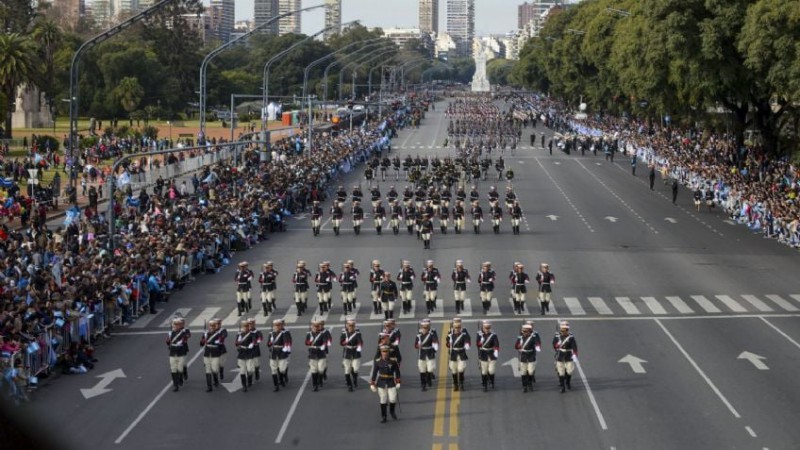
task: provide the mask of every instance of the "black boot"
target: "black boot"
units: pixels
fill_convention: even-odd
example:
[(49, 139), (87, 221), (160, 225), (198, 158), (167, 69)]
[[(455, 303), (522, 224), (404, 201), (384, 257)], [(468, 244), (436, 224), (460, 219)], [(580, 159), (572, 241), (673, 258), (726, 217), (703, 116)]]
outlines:
[(380, 235), (381, 235), (382, 228), (383, 227), (379, 226), (377, 228), (377, 234)]
[(460, 389), (461, 391), (465, 391), (464, 376), (465, 374), (462, 372), (458, 374), (459, 378), (460, 385)]
[(386, 423), (387, 419), (387, 405), (385, 404), (380, 404), (381, 414), (381, 423)]
[(488, 392), (488, 376), (486, 375), (482, 375), (481, 377), (482, 381), (482, 385), (483, 389), (484, 392)]
[(350, 374), (346, 374), (345, 376), (346, 382), (348, 389), (349, 392), (353, 392), (353, 387)]
[(571, 390), (571, 375), (566, 375), (565, 378), (566, 386), (568, 390)]
[(212, 392), (213, 390), (212, 379), (212, 375), (210, 374), (206, 374), (206, 378), (207, 386), (206, 392)]
[(453, 391), (459, 391), (458, 374), (454, 373), (453, 375), (452, 373), (453, 383)]
[(519, 313), (519, 302), (517, 300), (513, 300), (513, 304), (514, 310), (516, 313)]
[(273, 391), (277, 393), (280, 389), (279, 377), (277, 374), (273, 374), (272, 376), (274, 387)]
[(542, 301), (542, 303), (540, 303), (540, 309), (541, 315), (545, 315), (545, 305)]
[(535, 372), (534, 370), (534, 373), (529, 376), (529, 381), (532, 383), (536, 383)]
[(240, 380), (242, 385), (243, 391), (246, 392), (248, 391), (247, 375), (243, 374), (240, 375)]
[(353, 372), (352, 375), (352, 380), (354, 388), (357, 388), (358, 386), (358, 372)]
[(442, 225), (443, 226), (440, 226), (441, 231), (444, 235), (446, 232), (446, 227)]
[(327, 366), (323, 371), (321, 376), (321, 380), (320, 384), (322, 384), (322, 381), (326, 381), (327, 379)]
[(489, 382), (491, 386), (492, 389), (496, 388), (495, 387), (495, 375), (493, 374), (489, 374)]
[(251, 387), (252, 387), (253, 383), (253, 376), (252, 374), (248, 374), (247, 377), (248, 386)]
[(213, 374), (213, 385), (214, 387), (218, 387), (219, 385), (219, 379), (218, 374)]
[(288, 382), (288, 370), (284, 372), (279, 372), (279, 382), (281, 387), (285, 387)]
[(390, 312), (389, 310), (385, 310), (384, 312), (385, 320), (388, 320), (390, 317), (389, 318)]
[(255, 367), (255, 373), (254, 371), (255, 376), (255, 380), (260, 380), (260, 367), (256, 366), (258, 367)]
[(252, 308), (252, 300), (253, 299), (249, 298), (247, 300), (247, 312), (249, 312)]
[(394, 312), (393, 310), (389, 310), (389, 318), (392, 319), (394, 318)]
[(426, 310), (427, 314), (430, 314), (432, 310), (431, 302), (428, 300), (426, 300)]
[(395, 410), (396, 403), (390, 403), (389, 406), (389, 412), (394, 421), (398, 419)]
[(315, 373), (312, 373), (312, 377), (313, 391), (315, 392), (319, 390), (318, 382), (319, 378), (319, 374)]
[(262, 306), (264, 314), (265, 317), (269, 315), (269, 308), (267, 303), (265, 302), (261, 304), (263, 305)]
[(422, 391), (427, 391), (427, 373), (420, 373), (421, 387)]
[(563, 393), (565, 392), (565, 388), (566, 388), (565, 384), (565, 380), (563, 376), (559, 376), (559, 384), (561, 388), (560, 392)]
[(523, 392), (526, 393), (529, 391), (529, 379), (528, 381), (529, 376), (527, 375), (523, 375), (521, 376), (523, 388)]
[(238, 316), (242, 316), (243, 312), (242, 304), (241, 302), (237, 302), (237, 304)]
[(547, 301), (545, 303), (545, 310), (548, 312), (550, 312), (549, 303), (551, 302)]
[(299, 317), (300, 316), (302, 315), (302, 302), (296, 302), (297, 313)]
[(224, 380), (224, 367), (222, 366), (220, 366), (219, 371), (219, 378), (220, 380)]
[(188, 380), (188, 371), (186, 366), (183, 367), (182, 380), (184, 381)]
[(178, 392), (180, 388), (180, 379), (181, 375), (180, 374), (176, 372), (172, 372), (171, 375), (173, 383), (173, 392)]

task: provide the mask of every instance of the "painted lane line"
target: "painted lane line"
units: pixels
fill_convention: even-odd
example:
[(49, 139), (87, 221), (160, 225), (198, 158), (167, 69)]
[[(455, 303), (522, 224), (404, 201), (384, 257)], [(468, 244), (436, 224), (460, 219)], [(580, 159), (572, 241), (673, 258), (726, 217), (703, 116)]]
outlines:
[(711, 389), (728, 409), (736, 419), (742, 418), (738, 412), (706, 374), (666, 327), (662, 324), (661, 320), (656, 318), (654, 321), (663, 331), (698, 373)]
[(745, 426), (745, 430), (749, 433), (751, 437), (756, 438), (757, 436), (753, 429), (749, 426)]
[(298, 319), (298, 312), (296, 304), (292, 304), (288, 309), (283, 318), (283, 320), (287, 323), (296, 323)]
[(342, 322), (346, 321), (347, 318), (356, 318), (359, 312), (361, 306), (361, 302), (355, 302), (355, 306), (353, 308), (353, 312), (349, 314), (342, 314), (340, 317), (339, 321)]
[(767, 298), (771, 300), (786, 311), (795, 312), (799, 309), (789, 302), (778, 295), (766, 295)]
[[(141, 421), (166, 393), (168, 391), (173, 387), (172, 382), (169, 382), (159, 393), (124, 431), (115, 441), (115, 444), (120, 444), (127, 436)], [(204, 351), (204, 349), (200, 349), (191, 359), (188, 363), (187, 368), (192, 366), (192, 365)]]
[(691, 295), (692, 299), (703, 309), (708, 313), (719, 313), (722, 311), (704, 296), (700, 295)]
[(620, 306), (625, 310), (626, 314), (633, 315), (637, 315), (641, 314), (640, 310), (636, 307), (628, 297), (615, 297), (615, 299)]
[(588, 297), (589, 301), (598, 313), (602, 315), (610, 315), (614, 313), (607, 305), (603, 299), (599, 297)]
[(571, 314), (576, 315), (585, 315), (586, 313), (584, 309), (580, 303), (579, 299), (575, 297), (564, 297), (564, 300)]
[(303, 382), (300, 388), (297, 393), (293, 402), (282, 425), (278, 435), (275, 441), (276, 444), (280, 444), (285, 433), (288, 428), (290, 421), (296, 410), (299, 403), (300, 399), (306, 390), (307, 385), (311, 377), (311, 370), (307, 371), (307, 372)]
[(470, 298), (465, 298), (463, 305), (464, 307), (460, 315), (460, 317), (471, 317), (473, 314), (471, 300)]
[(135, 329), (140, 328), (144, 328), (146, 327), (163, 312), (163, 309), (159, 309), (156, 314), (144, 313), (137, 318), (136, 322), (129, 326), (131, 328)]
[(684, 314), (693, 314), (694, 310), (685, 303), (680, 297), (674, 296), (667, 296), (666, 298), (679, 313)]
[(501, 316), (501, 312), (499, 308), (498, 299), (496, 298), (492, 298), (490, 303), (490, 307), (487, 313), (487, 316), (498, 317), (496, 316)]
[(747, 309), (741, 305), (728, 295), (716, 295), (715, 297), (727, 306), (731, 311), (736, 312), (747, 312)]
[(775, 311), (761, 300), (754, 295), (743, 295), (741, 296), (753, 306), (761, 312), (770, 312)]
[(589, 384), (586, 376), (579, 361), (575, 361), (575, 365), (581, 378), (583, 385), (585, 386), (587, 395), (592, 405), (602, 430), (607, 431), (608, 427), (606, 422), (597, 402)]
[(800, 349), (800, 343), (795, 340), (775, 325), (768, 321), (765, 317), (761, 316), (760, 319), (770, 327), (780, 334), (781, 335), (791, 343), (799, 349)]
[[(443, 345), (439, 355), (439, 366), (436, 392), (436, 396), (433, 427), (433, 437), (444, 437), (444, 422), (446, 410), (447, 392), (447, 387), (448, 353)], [(443, 325), (441, 335), (445, 339), (450, 329), (449, 321)]]
[(591, 233), (594, 233), (595, 231), (580, 211), (575, 205), (566, 193), (552, 176), (542, 163), (538, 157), (534, 158), (545, 174), (559, 191), (576, 214), (581, 220)]
[(173, 318), (178, 318), (176, 317), (185, 318), (189, 314), (192, 308), (177, 308), (171, 316), (163, 321), (163, 322), (158, 326), (162, 328), (166, 327), (170, 327), (172, 322)]
[(232, 326), (236, 325), (239, 321), (239, 317), (238, 308), (233, 310), (228, 314), (228, 316), (224, 318), (222, 322), (222, 326)]
[(651, 311), (653, 314), (662, 315), (667, 314), (667, 312), (661, 304), (653, 297), (640, 297), (645, 304)]
[(800, 302), (800, 294), (791, 294), (790, 297), (799, 302)]

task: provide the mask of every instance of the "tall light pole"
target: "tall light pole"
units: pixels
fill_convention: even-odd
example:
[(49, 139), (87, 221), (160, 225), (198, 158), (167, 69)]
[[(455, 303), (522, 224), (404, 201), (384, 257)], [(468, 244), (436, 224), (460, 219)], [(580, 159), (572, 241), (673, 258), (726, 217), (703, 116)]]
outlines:
[[(393, 53), (396, 49), (394, 47), (383, 50), (379, 49), (375, 50), (381, 53), (374, 54), (372, 53), (365, 55), (357, 60), (349, 63), (343, 66), (339, 74), (339, 100), (342, 100), (343, 84), (343, 78), (347, 68), (353, 66), (354, 71), (353, 74), (353, 80), (355, 76), (355, 69), (363, 64), (371, 62), (389, 53)], [(354, 97), (355, 92), (354, 87), (351, 91), (351, 97)]]
[[(357, 60), (368, 57), (375, 51), (381, 51), (384, 47), (391, 46), (394, 51), (394, 44), (389, 41), (382, 41), (363, 46), (347, 56), (352, 57), (356, 54), (366, 50), (371, 50), (364, 55), (359, 56)], [(342, 62), (339, 60), (335, 60), (327, 66), (323, 72), (323, 100), (327, 102), (328, 84), (328, 73), (333, 66)], [(345, 64), (340, 72), (340, 86), (341, 84), (341, 74), (345, 67), (353, 62)], [(341, 101), (341, 90), (339, 97)]]
[(281, 18), (293, 15), (302, 12), (324, 7), (326, 6), (323, 4), (294, 10), (274, 16), (266, 22), (218, 47), (206, 55), (201, 64), (200, 71), (200, 100), (199, 104), (200, 114), (200, 132), (205, 137), (206, 119), (205, 121), (206, 101), (206, 75), (207, 67), (211, 59), (242, 40), (247, 38), (256, 32), (270, 25)]

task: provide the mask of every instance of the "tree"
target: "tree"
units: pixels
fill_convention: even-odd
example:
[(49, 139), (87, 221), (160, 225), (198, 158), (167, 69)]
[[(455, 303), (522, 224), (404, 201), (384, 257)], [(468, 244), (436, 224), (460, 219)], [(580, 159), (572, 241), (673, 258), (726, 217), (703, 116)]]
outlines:
[(37, 72), (35, 47), (32, 41), (18, 33), (11, 33), (7, 34), (0, 34), (0, 89), (6, 97), (7, 107), (5, 121), (6, 137), (10, 138), (12, 135), (11, 124), (12, 126), (11, 113), (17, 87), (22, 84), (32, 82), (36, 77)]
[(3, 0), (0, 4), (0, 25), (3, 31), (11, 33), (24, 33), (29, 31), (29, 27), (36, 15), (36, 11), (33, 7), (33, 3), (29, 0)]
[(114, 90), (114, 98), (120, 103), (124, 110), (130, 114), (137, 109), (145, 93), (145, 91), (139, 83), (137, 77), (126, 77), (122, 79)]
[(32, 36), (38, 47), (39, 58), (42, 63), (42, 76), (39, 85), (51, 106), (55, 97), (56, 90), (55, 81), (56, 71), (54, 58), (57, 51), (61, 45), (62, 39), (62, 31), (53, 20), (46, 19), (41, 19), (36, 22)]
[(502, 58), (495, 58), (487, 62), (486, 70), (488, 79), (491, 84), (502, 85), (508, 85), (508, 77), (515, 62)]

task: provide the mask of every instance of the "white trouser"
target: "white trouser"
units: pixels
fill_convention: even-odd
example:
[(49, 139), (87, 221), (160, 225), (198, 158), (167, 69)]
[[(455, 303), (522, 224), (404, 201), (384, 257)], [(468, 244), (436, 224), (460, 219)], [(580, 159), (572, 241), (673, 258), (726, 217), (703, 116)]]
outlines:
[(354, 219), (353, 222), (353, 226), (356, 227), (361, 225), (363, 221), (364, 220), (358, 219)]
[(514, 293), (514, 295), (517, 301), (520, 302), (524, 302), (526, 298), (526, 293), (522, 292), (520, 293)]
[(464, 219), (462, 218), (458, 218), (454, 220), (454, 224), (456, 228), (461, 229), (463, 229), (464, 225)]
[(454, 293), (454, 297), (456, 301), (464, 301), (465, 299), (465, 290), (455, 290)]
[(319, 219), (312, 219), (311, 224), (312, 224), (312, 228), (316, 228), (320, 227), (321, 223), (321, 220)]
[(354, 301), (355, 293), (354, 291), (343, 291), (341, 294), (342, 297), (342, 301), (346, 303), (351, 303)]
[(326, 304), (327, 302), (330, 298), (331, 297), (330, 292), (318, 292), (317, 295), (319, 302), (321, 303), (325, 302)]
[(219, 373), (220, 363), (220, 357), (207, 357), (203, 356), (203, 361), (205, 368), (205, 374), (215, 374)]
[(490, 374), (493, 375), (495, 374), (496, 362), (496, 360), (490, 360), (486, 361), (480, 361), (480, 366), (481, 374), (484, 375)]
[(412, 300), (412, 296), (413, 292), (411, 288), (406, 290), (400, 290), (400, 296), (402, 300), (404, 300), (408, 301)]
[(332, 219), (332, 226), (335, 228), (339, 228), (341, 223), (341, 219)]
[(453, 373), (461, 373), (465, 371), (467, 365), (467, 361), (462, 359), (459, 356), (457, 361), (452, 361), (454, 360), (449, 361), (449, 368), (452, 374)]
[(345, 374), (357, 373), (360, 367), (360, 358), (349, 359), (345, 358), (342, 362), (343, 368)]
[(499, 226), (501, 221), (501, 219), (493, 218), (492, 221), (492, 225), (495, 226)]
[(574, 361), (560, 362), (562, 361), (556, 361), (556, 370), (559, 376), (571, 375), (574, 370)]
[(255, 372), (255, 361), (252, 357), (251, 359), (237, 359), (237, 364), (241, 375), (247, 375), (251, 374)]
[(250, 290), (246, 290), (248, 291), (242, 292), (237, 291), (236, 294), (237, 302), (245, 301), (249, 299), (250, 299)]
[(304, 292), (295, 292), (294, 296), (295, 298), (295, 302), (306, 302), (308, 297), (308, 292), (306, 291)]
[(427, 301), (434, 301), (437, 297), (437, 291), (435, 290), (431, 290), (433, 291), (424, 291), (425, 299)]
[(384, 388), (378, 387), (377, 389), (379, 396), (380, 400), (380, 404), (386, 404), (388, 399), (388, 403), (397, 403), (397, 387), (392, 387)]
[(275, 295), (274, 291), (262, 291), (261, 294), (261, 299), (262, 303), (268, 302), (272, 303), (275, 299)]
[(520, 219), (516, 218), (512, 218), (511, 221), (512, 226), (519, 226), (520, 223)]
[(282, 374), (287, 371), (289, 362), (288, 358), (286, 359), (270, 359), (270, 367), (272, 374), (278, 375), (279, 370)]
[(519, 365), (519, 369), (522, 375), (533, 375), (535, 372), (536, 367), (536, 363), (535, 361), (533, 362), (526, 362), (528, 363), (520, 362)]
[(440, 219), (440, 226), (447, 227), (448, 225), (448, 219)]
[(422, 233), (421, 236), (423, 240), (430, 240), (431, 238), (431, 233)]
[(418, 360), (418, 368), (420, 373), (424, 373), (427, 372), (431, 373), (435, 372), (436, 368), (436, 362), (435, 357), (431, 359), (423, 360)]
[(480, 218), (473, 218), (472, 222), (473, 226), (480, 226), (483, 220)]
[(371, 293), (373, 302), (379, 302), (380, 300), (380, 291), (378, 290), (372, 290)]
[(482, 301), (491, 301), (493, 293), (492, 291), (480, 291), (480, 297)]
[(382, 227), (383, 222), (383, 218), (377, 217), (374, 220), (374, 225), (377, 229), (377, 227)]
[(381, 301), (382, 307), (384, 311), (393, 311), (393, 310), (395, 306), (395, 302), (396, 301), (393, 300), (389, 301)]
[(171, 372), (182, 372), (185, 366), (185, 362), (186, 356), (169, 356), (169, 363)]
[(400, 224), (400, 220), (396, 218), (394, 218), (390, 220), (390, 226), (393, 228), (399, 228)]
[(321, 373), (325, 371), (326, 366), (327, 362), (326, 358), (321, 358), (319, 359), (309, 359), (309, 366), (312, 373)]
[(551, 293), (549, 292), (539, 292), (538, 296), (540, 302), (550, 302), (551, 300)]

